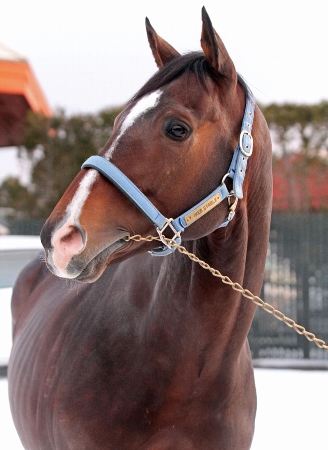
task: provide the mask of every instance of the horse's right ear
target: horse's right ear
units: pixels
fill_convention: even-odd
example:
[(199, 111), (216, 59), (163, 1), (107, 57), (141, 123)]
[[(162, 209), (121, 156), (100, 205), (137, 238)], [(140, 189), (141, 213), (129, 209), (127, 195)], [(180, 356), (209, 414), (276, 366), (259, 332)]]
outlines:
[(202, 9), (202, 19), (203, 23), (201, 41), (201, 45), (205, 55), (207, 59), (213, 68), (221, 75), (235, 84), (237, 83), (237, 75), (236, 70), (232, 61), (221, 39), (213, 27), (210, 19), (206, 11), (205, 6)]
[(181, 55), (169, 44), (157, 34), (149, 22), (148, 18), (146, 18), (146, 28), (149, 44), (156, 62), (158, 68), (160, 68), (167, 63), (173, 59)]

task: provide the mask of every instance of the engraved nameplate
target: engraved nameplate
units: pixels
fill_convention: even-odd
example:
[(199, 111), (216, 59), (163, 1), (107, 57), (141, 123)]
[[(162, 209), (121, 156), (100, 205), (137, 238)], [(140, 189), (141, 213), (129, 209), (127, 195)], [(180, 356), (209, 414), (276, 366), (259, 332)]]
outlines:
[(189, 225), (201, 217), (216, 206), (222, 201), (220, 194), (217, 193), (212, 197), (200, 205), (197, 209), (193, 211), (189, 214), (184, 217), (184, 219), (187, 225)]

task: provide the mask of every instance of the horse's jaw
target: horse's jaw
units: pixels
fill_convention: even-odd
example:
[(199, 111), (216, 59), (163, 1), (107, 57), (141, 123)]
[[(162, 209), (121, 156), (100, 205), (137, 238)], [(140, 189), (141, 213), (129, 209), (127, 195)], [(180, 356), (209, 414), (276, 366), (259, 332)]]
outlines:
[(77, 281), (91, 283), (97, 280), (102, 274), (118, 250), (127, 245), (127, 240), (123, 237), (111, 243), (106, 247), (94, 255), (91, 255), (87, 248), (80, 254), (73, 256), (66, 265), (62, 265), (57, 261), (60, 261), (60, 256), (56, 253), (56, 249), (46, 250), (46, 263), (50, 271), (60, 278), (73, 279)]

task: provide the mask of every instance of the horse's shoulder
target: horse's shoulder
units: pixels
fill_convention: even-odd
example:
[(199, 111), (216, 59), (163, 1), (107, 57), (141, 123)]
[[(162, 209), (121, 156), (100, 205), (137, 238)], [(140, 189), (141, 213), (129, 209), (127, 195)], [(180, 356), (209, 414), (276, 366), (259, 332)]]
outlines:
[(22, 308), (26, 306), (28, 299), (34, 290), (40, 283), (49, 273), (45, 263), (38, 257), (37, 257), (24, 267), (24, 268), (20, 273), (17, 279), (13, 289), (12, 298), (12, 304), (11, 302), (13, 320), (15, 321), (21, 312)]

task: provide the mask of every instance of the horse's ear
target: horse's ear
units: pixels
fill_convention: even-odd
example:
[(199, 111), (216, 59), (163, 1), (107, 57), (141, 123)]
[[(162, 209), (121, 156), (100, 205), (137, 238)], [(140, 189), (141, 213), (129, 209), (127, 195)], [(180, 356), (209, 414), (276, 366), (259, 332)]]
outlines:
[(237, 81), (237, 74), (233, 63), (221, 39), (213, 27), (210, 19), (206, 11), (205, 7), (202, 8), (202, 19), (203, 23), (201, 41), (201, 45), (207, 59), (213, 68), (221, 75), (228, 79), (234, 83), (238, 82)]
[(167, 63), (180, 55), (175, 49), (157, 34), (149, 22), (148, 18), (146, 18), (146, 28), (149, 44), (156, 62), (157, 66), (160, 68)]

